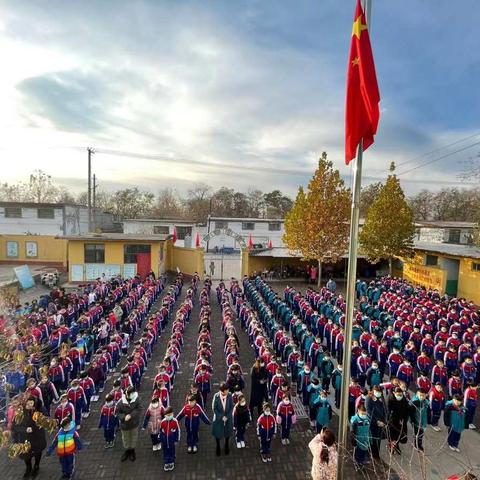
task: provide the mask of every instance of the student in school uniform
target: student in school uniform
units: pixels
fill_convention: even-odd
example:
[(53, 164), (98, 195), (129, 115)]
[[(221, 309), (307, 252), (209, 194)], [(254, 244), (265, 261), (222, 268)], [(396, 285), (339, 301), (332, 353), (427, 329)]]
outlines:
[(353, 453), (355, 468), (360, 470), (364, 468), (366, 461), (367, 463), (368, 453), (370, 449), (371, 439), (370, 422), (365, 407), (360, 405), (356, 414), (351, 419), (351, 430), (352, 442), (354, 449), (354, 453)]
[(164, 460), (164, 471), (172, 471), (175, 467), (175, 444), (180, 441), (180, 428), (179, 423), (174, 416), (172, 407), (167, 407), (165, 411), (165, 416), (161, 423), (160, 430), (160, 440), (162, 444)]
[(450, 449), (456, 452), (460, 452), (459, 448), (458, 448), (463, 430), (468, 426), (467, 422), (466, 409), (463, 405), (461, 396), (456, 394), (453, 399), (447, 402), (445, 406), (444, 419), (445, 424), (448, 428), (448, 433), (447, 442)]
[(291, 401), (290, 395), (285, 395), (278, 405), (276, 410), (277, 420), (277, 424), (281, 426), (281, 440), (283, 445), (287, 445), (291, 442), (289, 441), (291, 427), (296, 423), (296, 416), (295, 411), (293, 405)]
[(237, 448), (245, 448), (245, 433), (247, 426), (252, 420), (250, 411), (245, 398), (243, 394), (239, 394), (237, 398), (237, 402), (234, 406), (233, 413), (233, 417)]
[(187, 433), (187, 453), (197, 453), (198, 448), (200, 420), (201, 421), (208, 425), (211, 423), (203, 408), (198, 404), (194, 395), (191, 395), (188, 399), (188, 401), (176, 417), (177, 421), (181, 421), (185, 417), (185, 425)]
[(269, 403), (264, 403), (263, 408), (263, 412), (259, 417), (257, 421), (257, 434), (260, 438), (261, 447), (260, 451), (262, 460), (264, 463), (271, 462), (271, 442), (273, 438), (276, 433), (276, 421), (275, 417), (271, 414), (271, 407)]
[(103, 428), (104, 434), (105, 444), (105, 448), (113, 448), (115, 441), (115, 434), (119, 424), (118, 418), (115, 414), (116, 403), (112, 394), (107, 394), (105, 398), (105, 403), (102, 407), (100, 413), (100, 419), (99, 423), (98, 428)]

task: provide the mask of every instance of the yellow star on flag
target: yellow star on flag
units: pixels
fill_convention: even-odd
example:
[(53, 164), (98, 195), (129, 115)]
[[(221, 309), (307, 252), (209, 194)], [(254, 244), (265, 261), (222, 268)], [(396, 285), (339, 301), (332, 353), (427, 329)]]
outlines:
[(367, 30), (367, 25), (361, 23), (361, 15), (359, 15), (355, 21), (354, 20), (352, 31), (352, 36), (354, 36), (354, 35), (359, 39), (360, 39), (361, 33), (363, 30)]
[(353, 66), (358, 66), (360, 61), (359, 58), (360, 57), (356, 57), (351, 61), (353, 62), (351, 62)]

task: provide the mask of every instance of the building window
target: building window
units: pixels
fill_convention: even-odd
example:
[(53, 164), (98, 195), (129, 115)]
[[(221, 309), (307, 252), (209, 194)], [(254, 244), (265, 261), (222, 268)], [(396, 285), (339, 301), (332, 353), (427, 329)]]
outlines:
[(438, 264), (438, 256), (432, 255), (428, 255), (428, 253), (425, 257), (425, 265), (428, 266), (437, 266)]
[(7, 241), (6, 244), (6, 256), (9, 258), (17, 258), (18, 256), (18, 242), (16, 241)]
[(9, 206), (11, 207), (5, 207), (5, 217), (8, 218), (21, 218), (22, 216), (22, 208), (20, 207), (13, 207)]
[(226, 221), (215, 221), (215, 229), (224, 229), (228, 228), (228, 222)]
[(156, 234), (164, 234), (168, 235), (169, 233), (169, 226), (160, 226), (156, 225), (154, 226), (153, 227), (153, 233)]
[(180, 240), (184, 240), (187, 235), (191, 237), (192, 233), (192, 227), (178, 226), (176, 226), (177, 235), (177, 239)]
[(280, 231), (281, 227), (281, 226), (280, 222), (270, 222), (268, 225), (269, 232), (270, 231)]
[(457, 229), (451, 229), (450, 231), (449, 229), (448, 243), (460, 244), (460, 239), (461, 231)]
[(128, 244), (124, 246), (124, 264), (137, 264), (137, 254), (144, 253), (151, 254), (151, 248), (150, 244)]
[(84, 263), (105, 263), (105, 244), (84, 244)]
[(254, 230), (255, 228), (255, 223), (253, 222), (242, 222), (242, 230)]
[(53, 219), (55, 218), (54, 209), (52, 208), (38, 208), (37, 211), (37, 218), (42, 219)]
[(474, 262), (472, 262), (472, 270), (475, 271), (480, 272), (480, 263)]

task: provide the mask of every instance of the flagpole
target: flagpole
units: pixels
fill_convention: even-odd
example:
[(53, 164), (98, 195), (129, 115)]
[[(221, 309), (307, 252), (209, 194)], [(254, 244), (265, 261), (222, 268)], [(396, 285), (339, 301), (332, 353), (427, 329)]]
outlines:
[[(346, 307), (344, 340), (343, 369), (341, 393), (341, 401), (339, 417), (339, 432), (338, 436), (339, 456), (337, 480), (344, 480), (345, 476), (344, 474), (347, 461), (349, 455), (347, 450), (348, 440), (348, 424), (349, 420), (348, 415), (348, 393), (351, 371), (351, 353), (353, 318), (355, 299), (355, 293), (357, 266), (359, 223), (361, 183), (362, 177), (363, 143), (361, 140), (358, 147), (356, 159), (353, 166), (353, 179), (349, 245), (347, 283), (346, 296)], [(364, 12), (367, 23), (367, 27), (369, 27), (371, 0), (364, 0)]]

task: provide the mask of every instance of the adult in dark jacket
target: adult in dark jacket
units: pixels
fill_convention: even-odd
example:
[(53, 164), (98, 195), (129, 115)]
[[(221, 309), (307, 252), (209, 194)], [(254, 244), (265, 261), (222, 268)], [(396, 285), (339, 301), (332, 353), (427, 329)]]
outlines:
[[(47, 445), (45, 430), (37, 425), (32, 416), (37, 412), (46, 415), (47, 413), (38, 399), (34, 397), (29, 397), (23, 408), (23, 413), (22, 417), (18, 422), (14, 420), (12, 426), (12, 434), (14, 443), (23, 443), (27, 440), (31, 445), (31, 450), (27, 453), (19, 456), (25, 462), (26, 470), (23, 478), (34, 477), (38, 475), (42, 454)], [(34, 459), (34, 464), (32, 469), (32, 459)]]
[(407, 442), (408, 428), (408, 423), (410, 412), (410, 405), (403, 391), (400, 387), (396, 387), (394, 391), (390, 393), (387, 401), (388, 423), (388, 430), (391, 452), (401, 453), (400, 444), (404, 444)]
[(372, 438), (371, 449), (373, 459), (380, 459), (380, 447), (382, 438), (385, 438), (385, 434), (387, 423), (387, 411), (381, 388), (380, 386), (375, 386), (365, 402), (366, 411), (370, 421), (370, 429)]
[(249, 406), (253, 418), (254, 408), (257, 408), (257, 413), (258, 417), (262, 413), (263, 403), (268, 401), (268, 373), (264, 362), (257, 358), (251, 369), (251, 390)]
[(122, 439), (125, 450), (121, 458), (121, 461), (125, 461), (128, 459), (135, 462), (136, 458), (135, 448), (138, 438), (138, 428), (140, 423), (141, 407), (139, 396), (134, 387), (130, 386), (126, 390), (125, 394), (121, 398), (116, 407), (116, 414), (120, 422), (120, 427), (122, 435)]
[(224, 451), (225, 455), (229, 455), (229, 439), (233, 432), (233, 407), (234, 407), (232, 394), (228, 391), (228, 387), (226, 383), (222, 383), (220, 386), (219, 391), (214, 395), (212, 403), (212, 409), (214, 414), (212, 424), (212, 434), (216, 440), (216, 454), (220, 456), (221, 452), (220, 439), (225, 438), (225, 446)]

